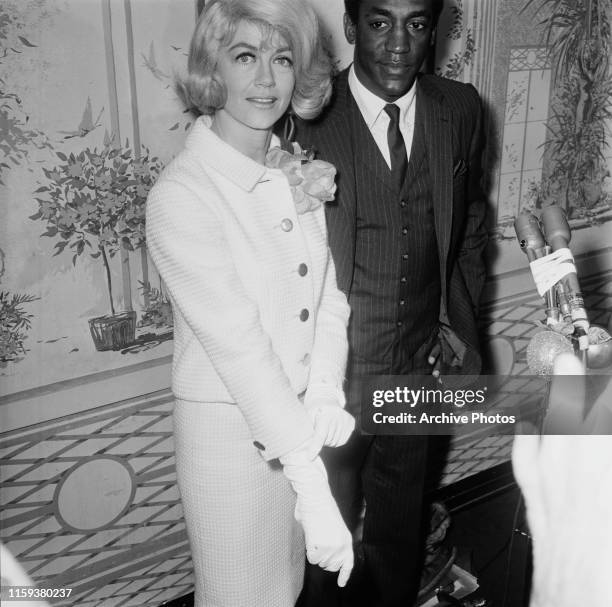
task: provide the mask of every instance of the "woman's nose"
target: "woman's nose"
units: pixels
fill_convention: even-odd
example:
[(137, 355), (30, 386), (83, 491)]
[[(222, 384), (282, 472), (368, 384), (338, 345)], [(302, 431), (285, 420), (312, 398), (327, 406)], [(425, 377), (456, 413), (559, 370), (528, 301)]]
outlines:
[(264, 87), (270, 87), (274, 85), (275, 81), (271, 62), (265, 61), (260, 61), (258, 65), (256, 76), (256, 85)]

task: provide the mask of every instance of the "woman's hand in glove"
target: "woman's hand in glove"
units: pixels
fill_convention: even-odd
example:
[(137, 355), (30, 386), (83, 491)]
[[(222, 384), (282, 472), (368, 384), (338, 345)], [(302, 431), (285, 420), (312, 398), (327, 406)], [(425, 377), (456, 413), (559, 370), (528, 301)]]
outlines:
[(338, 447), (343, 445), (347, 442), (355, 428), (355, 418), (338, 404), (331, 400), (323, 398), (316, 398), (305, 407), (312, 420), (315, 435), (314, 440), (314, 445), (318, 446), (317, 455), (323, 446), (334, 447)]
[(304, 529), (308, 562), (317, 565), (328, 571), (339, 571), (337, 583), (341, 587), (346, 585), (353, 567), (354, 560), (351, 535), (344, 522), (329, 488), (326, 471), (320, 458), (311, 459), (309, 454), (313, 451), (309, 445), (305, 445), (280, 458), (284, 473), (291, 483), (297, 495), (295, 516)]

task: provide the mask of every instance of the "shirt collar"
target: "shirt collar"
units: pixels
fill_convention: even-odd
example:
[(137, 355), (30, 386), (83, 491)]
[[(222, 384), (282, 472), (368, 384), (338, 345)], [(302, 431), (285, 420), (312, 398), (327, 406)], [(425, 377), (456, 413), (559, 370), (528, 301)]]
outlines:
[[(217, 136), (211, 129), (212, 116), (200, 116), (191, 127), (185, 146), (195, 154), (197, 159), (207, 166), (212, 168), (241, 188), (249, 192), (253, 190), (269, 169), (243, 154)], [(270, 148), (280, 147), (280, 140), (276, 135), (272, 135)]]
[[(361, 83), (356, 75), (353, 63), (350, 68), (348, 78), (349, 87), (365, 121), (369, 129), (371, 130), (383, 111), (388, 102), (373, 93)], [(409, 110), (415, 100), (417, 85), (416, 78), (411, 89), (403, 96), (393, 102), (400, 108), (400, 123), (405, 122)]]

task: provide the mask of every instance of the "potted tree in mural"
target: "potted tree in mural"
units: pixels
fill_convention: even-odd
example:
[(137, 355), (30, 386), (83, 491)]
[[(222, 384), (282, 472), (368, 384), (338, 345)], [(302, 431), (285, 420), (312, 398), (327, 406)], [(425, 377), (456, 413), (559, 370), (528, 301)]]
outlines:
[(119, 312), (115, 309), (110, 261), (121, 249), (132, 251), (145, 245), (144, 217), (146, 197), (162, 167), (161, 161), (144, 148), (138, 158), (126, 143), (122, 149), (107, 145), (101, 150), (88, 148), (77, 154), (56, 153), (60, 162), (52, 169), (42, 169), (49, 181), (36, 190), (39, 209), (30, 219), (45, 222), (46, 230), (41, 236), (56, 239), (54, 255), (71, 253), (73, 266), (80, 256), (87, 254), (92, 258), (100, 260), (107, 288), (110, 314), (89, 320), (90, 331), (97, 350), (121, 349), (135, 341), (136, 313), (130, 310)]
[(546, 152), (551, 164), (549, 178), (561, 205), (572, 215), (588, 215), (591, 209), (606, 198), (603, 183), (607, 173), (604, 151), (608, 144), (606, 121), (611, 118), (612, 80), (610, 72), (610, 53), (611, 47), (609, 13), (611, 0), (528, 0), (525, 6), (535, 5), (544, 16), (542, 24), (553, 67), (554, 98), (552, 104), (553, 118), (549, 126), (549, 136), (546, 143)]

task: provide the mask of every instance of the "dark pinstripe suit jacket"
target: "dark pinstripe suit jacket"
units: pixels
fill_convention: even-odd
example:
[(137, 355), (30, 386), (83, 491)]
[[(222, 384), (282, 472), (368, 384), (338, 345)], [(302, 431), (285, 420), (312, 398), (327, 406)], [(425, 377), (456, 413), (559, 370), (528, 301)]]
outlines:
[[(429, 75), (419, 75), (416, 120), (424, 125), (431, 184), (442, 290), (441, 319), (449, 324), (468, 347), (462, 373), (476, 373), (481, 369), (475, 318), (485, 275), (485, 268), (482, 256), (486, 241), (484, 219), (487, 205), (480, 186), (481, 170), (481, 109), (479, 97), (473, 86)], [(318, 157), (334, 164), (338, 172), (336, 201), (327, 205), (327, 217), (330, 245), (336, 266), (339, 287), (350, 296), (355, 256), (355, 233), (356, 213), (355, 176), (359, 173), (368, 174), (373, 196), (380, 185), (394, 188), (391, 173), (364, 121), (348, 87), (348, 68), (337, 76), (332, 101), (318, 120), (298, 125), (297, 140), (305, 147), (314, 149)]]

